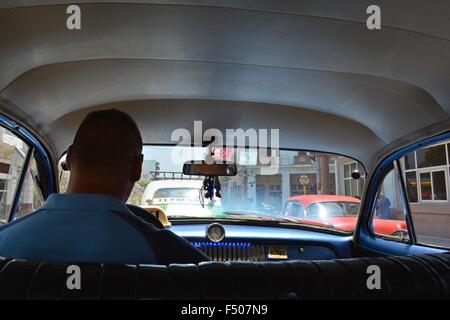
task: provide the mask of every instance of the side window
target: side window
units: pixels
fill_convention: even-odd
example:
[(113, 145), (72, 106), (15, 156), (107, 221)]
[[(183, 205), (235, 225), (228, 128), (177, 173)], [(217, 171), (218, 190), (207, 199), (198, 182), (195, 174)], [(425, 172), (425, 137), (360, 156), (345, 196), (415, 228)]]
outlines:
[[(377, 196), (377, 200), (373, 210), (372, 228), (375, 234), (382, 236), (392, 236), (408, 240), (414, 231), (414, 244), (425, 245), (450, 248), (450, 141), (445, 141), (440, 143), (420, 148), (406, 155), (397, 161), (398, 169), (394, 169), (385, 177)], [(407, 225), (412, 225), (414, 229), (408, 232)], [(411, 220), (411, 224), (407, 224), (405, 217)]]
[(39, 181), (39, 177), (36, 164), (34, 157), (33, 157), (26, 174), (20, 197), (18, 209), (16, 214), (15, 219), (22, 217), (38, 209), (43, 205), (44, 201), (38, 182)]
[(0, 204), (0, 222), (5, 223), (8, 221), (19, 181), (25, 164), (28, 147), (25, 143), (8, 130), (0, 126), (0, 197), (1, 195)]
[(450, 164), (450, 140), (415, 150), (404, 157), (400, 160), (401, 168), (405, 183), (405, 187), (411, 213), (411, 218), (413, 223), (417, 244), (445, 247), (450, 247), (450, 190), (449, 186), (450, 178), (449, 172)]
[(371, 228), (375, 235), (390, 238), (394, 240), (405, 241), (409, 241), (408, 225), (406, 219), (406, 206), (403, 194), (402, 193), (401, 182), (398, 170), (394, 168), (386, 174), (377, 194), (377, 197), (373, 207), (372, 213)]

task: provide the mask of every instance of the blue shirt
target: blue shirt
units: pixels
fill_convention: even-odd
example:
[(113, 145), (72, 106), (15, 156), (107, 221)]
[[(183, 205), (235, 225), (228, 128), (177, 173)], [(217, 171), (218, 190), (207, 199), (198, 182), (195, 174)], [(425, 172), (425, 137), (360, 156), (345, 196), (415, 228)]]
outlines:
[(386, 219), (390, 219), (391, 214), (391, 210), (390, 208), (391, 204), (389, 199), (386, 197), (380, 197), (377, 202), (377, 213), (379, 218)]
[(38, 261), (69, 262), (78, 263), (143, 264), (196, 263), (210, 259), (185, 240), (166, 230), (160, 230), (131, 213), (126, 206), (113, 196), (96, 194), (52, 194), (42, 208), (26, 216), (8, 224), (0, 227), (0, 255), (5, 257)]

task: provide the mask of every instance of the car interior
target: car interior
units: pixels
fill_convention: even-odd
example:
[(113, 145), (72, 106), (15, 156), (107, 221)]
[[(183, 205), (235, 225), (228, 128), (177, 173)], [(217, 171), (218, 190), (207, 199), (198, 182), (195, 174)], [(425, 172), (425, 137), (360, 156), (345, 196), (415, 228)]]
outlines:
[[(372, 299), (450, 299), (450, 2), (446, 0), (375, 1), (381, 12), (381, 27), (369, 29), (372, 1), (291, 0), (281, 1), (150, 0), (78, 1), (74, 8), (71, 0), (3, 0), (0, 5), (0, 229), (40, 208), (51, 193), (66, 193), (70, 173), (65, 164), (66, 153), (82, 120), (92, 111), (114, 109), (124, 111), (136, 121), (144, 142), (142, 175), (126, 204), (132, 213), (159, 229), (168, 229), (210, 257), (211, 261), (194, 264), (172, 264), (168, 265), (83, 263), (78, 261), (28, 261), (2, 255), (0, 241), (0, 299), (52, 300), (57, 299), (225, 300)], [(66, 286), (69, 265), (81, 267), (81, 290), (72, 290)], [(369, 284), (374, 265), (382, 276), (378, 286)]]

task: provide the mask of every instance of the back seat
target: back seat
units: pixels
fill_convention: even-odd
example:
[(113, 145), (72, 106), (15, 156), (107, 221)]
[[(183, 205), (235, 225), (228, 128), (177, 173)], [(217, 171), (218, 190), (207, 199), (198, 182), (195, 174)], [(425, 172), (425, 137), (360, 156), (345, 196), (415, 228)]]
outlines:
[[(256, 263), (248, 262), (207, 262), (196, 265), (192, 264), (163, 266), (159, 265), (122, 265), (78, 264), (81, 270), (81, 290), (69, 290), (66, 285), (68, 264), (62, 263), (33, 262), (0, 258), (0, 299), (396, 299), (401, 298), (450, 299), (450, 253), (437, 255), (419, 255), (403, 257), (382, 257), (345, 259), (326, 261), (295, 261)], [(366, 283), (369, 276), (366, 271), (369, 265), (378, 265), (381, 271), (381, 290), (368, 290)]]

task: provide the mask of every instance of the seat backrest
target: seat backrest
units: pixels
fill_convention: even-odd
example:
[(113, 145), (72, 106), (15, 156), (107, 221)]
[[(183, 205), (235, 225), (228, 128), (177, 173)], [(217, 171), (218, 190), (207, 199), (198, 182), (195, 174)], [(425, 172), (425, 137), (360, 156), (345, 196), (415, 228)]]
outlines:
[[(386, 257), (362, 258), (322, 261), (253, 262), (207, 262), (196, 265), (192, 264), (163, 266), (159, 265), (129, 265), (121, 266), (86, 264), (78, 264), (81, 271), (81, 289), (69, 290), (66, 284), (68, 276), (67, 268), (70, 264), (22, 261), (0, 258), (0, 299), (380, 299), (406, 298), (445, 299), (450, 298), (450, 254), (422, 255), (402, 257)], [(367, 285), (368, 274), (367, 270), (370, 265), (379, 266), (381, 274), (381, 290), (370, 290)]]

